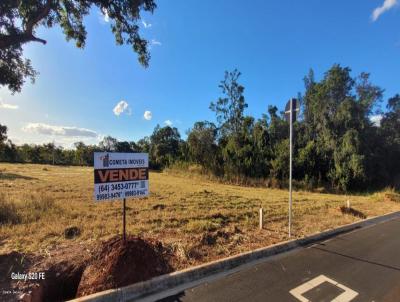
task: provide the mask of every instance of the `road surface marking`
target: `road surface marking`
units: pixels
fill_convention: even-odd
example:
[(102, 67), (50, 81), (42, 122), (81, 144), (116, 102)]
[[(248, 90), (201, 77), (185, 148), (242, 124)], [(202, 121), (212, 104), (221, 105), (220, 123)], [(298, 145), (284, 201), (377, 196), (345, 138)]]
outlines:
[(290, 293), (301, 302), (312, 302), (303, 296), (303, 294), (325, 282), (328, 282), (341, 289), (345, 291), (330, 302), (349, 302), (355, 298), (359, 294), (351, 289), (339, 283), (334, 280), (329, 278), (324, 275), (321, 275), (317, 277), (291, 290), (290, 289)]

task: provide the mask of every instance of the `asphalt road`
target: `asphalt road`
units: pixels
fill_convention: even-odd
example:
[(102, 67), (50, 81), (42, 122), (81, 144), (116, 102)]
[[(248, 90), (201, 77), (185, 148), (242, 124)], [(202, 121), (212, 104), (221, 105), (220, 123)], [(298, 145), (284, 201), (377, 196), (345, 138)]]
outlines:
[(333, 301), (338, 302), (355, 301), (400, 301), (400, 218), (380, 224), (337, 236), (328, 240), (275, 257), (226, 276), (186, 290), (177, 295), (158, 300), (163, 302), (180, 301), (221, 301), (276, 301), (280, 302), (289, 301)]

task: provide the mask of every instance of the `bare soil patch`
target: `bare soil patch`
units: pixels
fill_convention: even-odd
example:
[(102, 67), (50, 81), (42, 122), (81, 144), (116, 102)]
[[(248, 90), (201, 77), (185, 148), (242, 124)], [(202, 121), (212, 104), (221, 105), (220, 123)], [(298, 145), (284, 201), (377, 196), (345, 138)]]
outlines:
[(171, 272), (172, 268), (167, 261), (168, 256), (161, 243), (157, 242), (146, 241), (140, 238), (128, 236), (125, 243), (120, 237), (116, 237), (110, 240), (103, 245), (94, 256), (92, 261), (85, 269), (80, 282), (77, 293), (77, 297), (83, 296), (100, 291), (127, 285), (146, 280), (159, 275)]
[[(15, 252), (0, 256), (0, 288), (11, 290), (10, 294), (0, 296), (0, 301), (28, 301), (32, 302), (47, 301), (63, 301), (109, 289), (128, 285), (149, 279), (156, 276), (167, 273), (173, 270), (168, 260), (173, 256), (164, 248), (160, 242), (153, 240), (146, 240), (129, 235), (125, 244), (121, 237), (115, 237), (90, 249), (81, 244), (72, 244), (48, 251), (47, 257), (40, 258)], [(11, 272), (28, 273), (35, 273), (44, 272), (45, 280), (14, 280), (10, 279)]]

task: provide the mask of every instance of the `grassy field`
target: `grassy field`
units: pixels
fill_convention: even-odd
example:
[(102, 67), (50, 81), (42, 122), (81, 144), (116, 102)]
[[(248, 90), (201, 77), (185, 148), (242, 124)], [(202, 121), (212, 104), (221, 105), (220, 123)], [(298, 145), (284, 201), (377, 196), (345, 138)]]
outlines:
[[(150, 173), (150, 197), (141, 199), (127, 201), (127, 233), (157, 239), (177, 256), (174, 266), (178, 269), (275, 243), (287, 240), (287, 221), (288, 193), (284, 190), (242, 187), (215, 183), (196, 177), (181, 176), (168, 173)], [(93, 169), (85, 167), (62, 167), (42, 165), (16, 164), (0, 164), (0, 254), (15, 251), (43, 254), (61, 244), (81, 244), (88, 247), (122, 232), (122, 203), (118, 201), (97, 203), (93, 201)], [(340, 212), (340, 207), (350, 200), (352, 208), (369, 217), (400, 210), (399, 195), (391, 191), (368, 195), (353, 196), (299, 192), (294, 192), (293, 219), (294, 237), (300, 237), (356, 221), (362, 218)], [(64, 234), (65, 230), (70, 227), (78, 227), (81, 234), (73, 239), (67, 239)], [(262, 231), (258, 229), (258, 211), (261, 205), (265, 211), (265, 227)]]

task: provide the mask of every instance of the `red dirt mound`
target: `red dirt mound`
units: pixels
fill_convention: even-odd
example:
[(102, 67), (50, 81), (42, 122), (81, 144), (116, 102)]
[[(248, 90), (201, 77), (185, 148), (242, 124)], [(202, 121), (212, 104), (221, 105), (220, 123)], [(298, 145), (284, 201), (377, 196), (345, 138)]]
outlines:
[(166, 255), (161, 243), (148, 241), (138, 238), (132, 236), (128, 236), (125, 244), (120, 237), (112, 239), (104, 243), (94, 257), (92, 262), (86, 268), (81, 279), (76, 296), (78, 297), (87, 295), (104, 290), (124, 286), (149, 279), (156, 276), (170, 272), (172, 269), (167, 260)]

